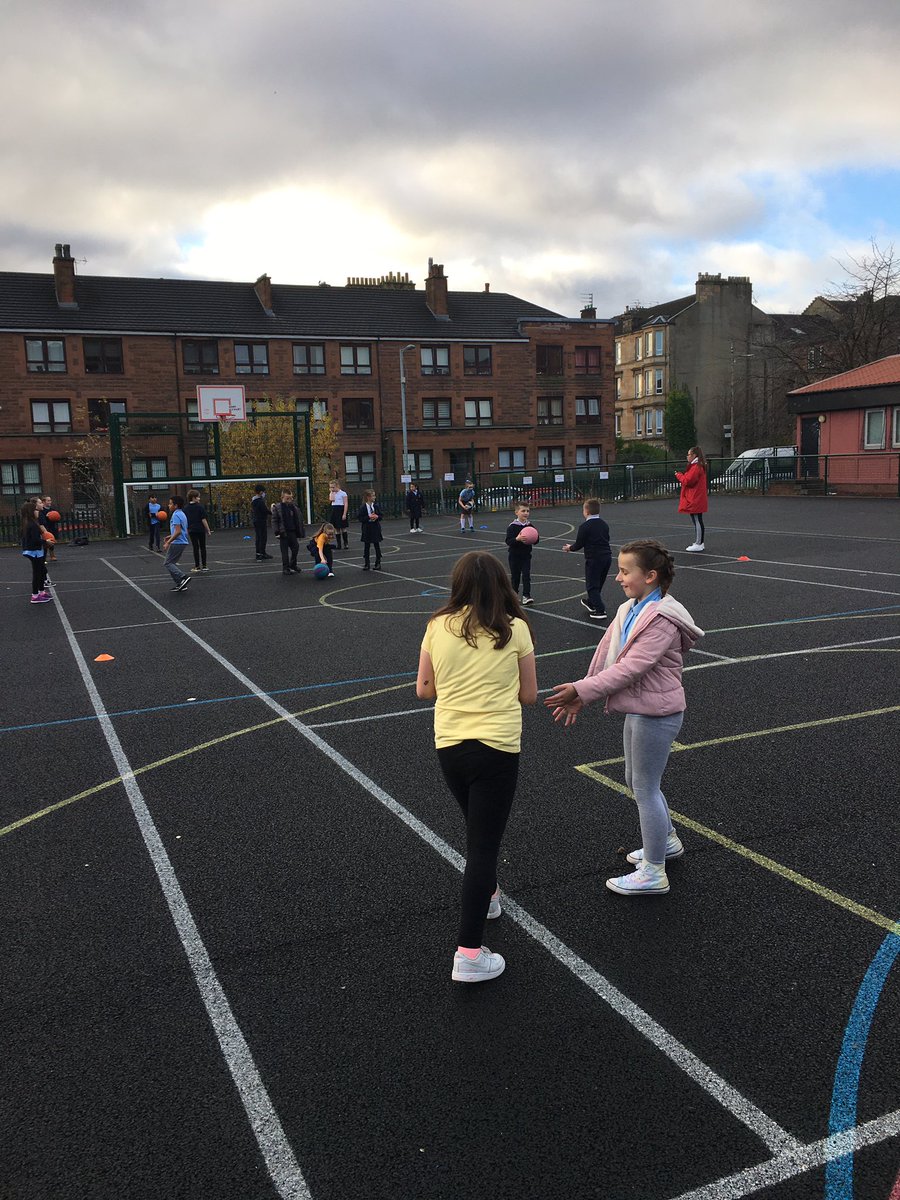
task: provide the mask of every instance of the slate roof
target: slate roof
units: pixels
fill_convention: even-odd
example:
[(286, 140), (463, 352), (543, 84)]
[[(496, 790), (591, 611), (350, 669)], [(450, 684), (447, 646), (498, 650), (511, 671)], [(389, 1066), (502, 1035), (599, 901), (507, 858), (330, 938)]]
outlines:
[(787, 395), (796, 396), (817, 393), (900, 384), (900, 354), (895, 354), (791, 391)]
[(318, 338), (405, 338), (428, 341), (524, 339), (517, 327), (518, 319), (570, 319), (504, 292), (448, 292), (449, 321), (436, 319), (426, 307), (425, 290), (397, 290), (374, 286), (272, 285), (274, 317), (266, 315), (251, 284), (220, 281), (77, 276), (75, 284), (77, 311), (58, 308), (53, 274), (0, 272), (0, 331), (65, 332), (101, 332), (224, 336)]
[(692, 305), (696, 302), (696, 295), (692, 294), (688, 296), (657, 304), (633, 308), (617, 317), (617, 321), (621, 322), (629, 318), (632, 323), (632, 331), (645, 326), (652, 322), (655, 318), (660, 317), (670, 320)]
[(768, 317), (776, 330), (776, 337), (780, 340), (813, 344), (834, 339), (836, 333), (834, 321), (820, 315), (789, 313), (768, 313)]

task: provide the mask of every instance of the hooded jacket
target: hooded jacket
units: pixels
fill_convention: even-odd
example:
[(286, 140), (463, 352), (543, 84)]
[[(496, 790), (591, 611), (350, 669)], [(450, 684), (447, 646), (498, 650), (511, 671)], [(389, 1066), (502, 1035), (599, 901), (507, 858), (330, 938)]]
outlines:
[(683, 657), (704, 635), (684, 606), (668, 595), (646, 605), (637, 617), (624, 647), (620, 650), (624, 621), (634, 602), (630, 600), (622, 604), (593, 657), (586, 677), (573, 685), (580, 699), (587, 705), (606, 695), (605, 712), (620, 712), (658, 717), (685, 711), (686, 701), (682, 681)]

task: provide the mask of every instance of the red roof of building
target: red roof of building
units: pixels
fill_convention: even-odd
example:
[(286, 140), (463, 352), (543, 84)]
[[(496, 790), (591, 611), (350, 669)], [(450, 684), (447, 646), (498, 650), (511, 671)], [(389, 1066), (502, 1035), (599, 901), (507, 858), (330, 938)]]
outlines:
[(900, 354), (895, 354), (791, 391), (788, 395), (797, 395), (896, 384), (900, 384)]

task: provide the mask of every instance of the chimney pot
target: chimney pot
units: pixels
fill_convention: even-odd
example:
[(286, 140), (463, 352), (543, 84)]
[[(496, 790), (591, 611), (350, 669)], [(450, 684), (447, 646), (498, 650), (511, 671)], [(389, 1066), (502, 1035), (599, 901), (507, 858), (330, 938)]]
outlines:
[(77, 309), (78, 305), (75, 297), (75, 263), (71, 256), (69, 244), (56, 244), (56, 254), (53, 261), (55, 292), (58, 307), (65, 309)]
[(426, 280), (426, 303), (433, 316), (439, 320), (449, 320), (448, 295), (447, 282), (442, 264), (436, 264), (429, 257), (429, 268)]
[(490, 291), (490, 283), (485, 281), (484, 288), (485, 293), (489, 293)]

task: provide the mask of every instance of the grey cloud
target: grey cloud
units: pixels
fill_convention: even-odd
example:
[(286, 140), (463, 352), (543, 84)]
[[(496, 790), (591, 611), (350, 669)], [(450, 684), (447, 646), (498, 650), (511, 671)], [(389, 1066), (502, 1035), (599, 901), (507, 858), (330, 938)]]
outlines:
[[(0, 102), (20, 117), (0, 128), (0, 220), (21, 233), (0, 243), (7, 264), (29, 261), (45, 236), (41, 267), (60, 238), (90, 248), (92, 260), (154, 273), (177, 260), (178, 247), (209, 205), (292, 184), (333, 187), (387, 213), (414, 236), (434, 238), (436, 255), (493, 263), (543, 252), (584, 253), (623, 290), (640, 278), (640, 256), (648, 241), (727, 238), (758, 218), (764, 202), (742, 182), (748, 172), (830, 163), (854, 142), (862, 163), (900, 143), (899, 94), (867, 95), (870, 76), (892, 66), (900, 15), (896, 0), (872, 0), (849, 27), (844, 0), (763, 1), (743, 7), (693, 0), (642, 10), (610, 0), (558, 0), (551, 8), (524, 0), (451, 0), (440, 6), (411, 2), (259, 3), (84, 0), (79, 4), (15, 0), (5, 6)], [(544, 299), (562, 289), (597, 290), (581, 278), (547, 282)], [(637, 269), (623, 272), (619, 262), (633, 252)]]

